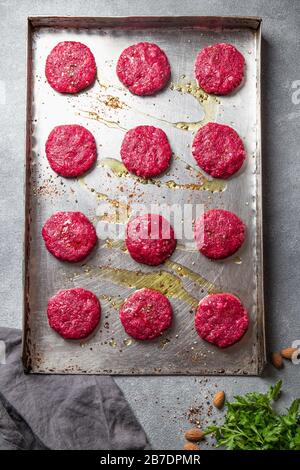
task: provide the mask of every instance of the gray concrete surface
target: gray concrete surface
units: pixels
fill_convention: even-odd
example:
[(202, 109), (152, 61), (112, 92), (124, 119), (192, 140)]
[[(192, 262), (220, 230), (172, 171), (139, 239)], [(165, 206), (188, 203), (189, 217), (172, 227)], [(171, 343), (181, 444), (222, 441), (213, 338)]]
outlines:
[[(196, 15), (259, 15), (263, 17), (263, 106), (264, 129), (263, 134), (265, 236), (266, 292), (268, 346), (270, 350), (278, 349), (300, 338), (299, 289), (299, 269), (300, 259), (299, 240), (300, 196), (298, 186), (300, 175), (299, 134), (300, 112), (300, 96), (294, 88), (300, 79), (299, 49), (300, 45), (300, 2), (296, 0), (236, 1), (173, 0), (157, 1), (131, 0), (102, 1), (90, 0), (38, 1), (28, 0), (22, 1), (0, 1), (1, 40), (0, 101), (1, 123), (0, 133), (1, 169), (0, 202), (1, 296), (0, 325), (14, 327), (21, 327), (21, 304), (22, 300), (21, 279), (23, 216), (23, 178), (25, 111), (25, 53), (26, 19), (28, 15)], [(182, 430), (188, 426), (186, 414), (189, 407), (203, 405), (205, 409), (200, 417), (202, 423), (206, 420), (207, 398), (216, 388), (225, 390), (229, 398), (235, 394), (253, 390), (264, 390), (280, 376), (284, 382), (283, 407), (295, 396), (300, 396), (300, 366), (287, 364), (283, 371), (278, 372), (269, 365), (262, 378), (211, 378), (177, 377), (125, 377), (116, 379), (148, 434), (154, 449), (180, 449), (183, 443)]]

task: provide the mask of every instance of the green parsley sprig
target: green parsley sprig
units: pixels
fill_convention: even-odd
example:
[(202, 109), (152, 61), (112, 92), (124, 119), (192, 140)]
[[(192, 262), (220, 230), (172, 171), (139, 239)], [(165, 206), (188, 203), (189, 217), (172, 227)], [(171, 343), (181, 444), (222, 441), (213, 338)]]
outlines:
[(227, 412), (225, 416), (224, 423), (219, 426), (215, 425), (209, 427), (205, 429), (205, 434), (209, 434), (214, 433), (217, 441), (217, 447), (224, 446), (229, 450), (300, 450), (300, 414), (299, 410), (300, 402), (300, 398), (293, 401), (286, 414), (282, 415), (277, 413), (273, 407), (273, 402), (278, 399), (281, 390), (282, 380), (275, 385), (270, 387), (269, 391), (265, 394), (254, 392), (248, 393), (243, 396), (236, 396), (234, 402), (226, 402)]

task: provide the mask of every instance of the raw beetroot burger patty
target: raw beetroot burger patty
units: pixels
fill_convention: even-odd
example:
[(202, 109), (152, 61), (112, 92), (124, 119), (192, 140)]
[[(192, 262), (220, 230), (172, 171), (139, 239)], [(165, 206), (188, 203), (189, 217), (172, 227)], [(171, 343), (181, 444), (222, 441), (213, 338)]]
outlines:
[(196, 221), (194, 229), (194, 236), (197, 247), (202, 254), (213, 259), (223, 259), (235, 253), (242, 245), (245, 239), (245, 234), (246, 230), (245, 225), (235, 214), (225, 210), (219, 209), (214, 209), (207, 211)]
[(87, 337), (96, 327), (99, 323), (101, 312), (100, 304), (98, 298), (91, 292), (82, 288), (72, 288), (74, 289), (61, 290), (48, 300), (47, 313), (49, 324), (53, 329), (63, 337), (67, 339), (78, 339)]
[(209, 123), (199, 129), (194, 139), (192, 146), (192, 153), (199, 166), (207, 173), (216, 178), (220, 178), (227, 179), (240, 169), (245, 159), (246, 155), (245, 149), (241, 139), (235, 130), (228, 126), (215, 123)]
[(121, 158), (128, 171), (139, 176), (146, 178), (148, 178), (159, 175), (167, 169), (169, 165), (172, 153), (171, 148), (166, 135), (164, 131), (153, 126), (148, 126), (139, 126), (129, 130), (125, 135), (121, 147)]
[(197, 56), (195, 64), (195, 75), (200, 87), (208, 93), (219, 95), (227, 95), (240, 85), (244, 76), (245, 61), (243, 56), (232, 44), (215, 44), (202, 49)]
[(92, 134), (85, 128), (79, 125), (61, 125), (54, 128), (49, 135), (45, 147), (47, 158), (52, 169), (59, 174), (65, 177), (73, 177), (81, 175), (89, 169), (93, 165), (96, 160), (97, 153), (95, 140)]
[(170, 67), (166, 54), (155, 44), (146, 42), (143, 42), (130, 46), (123, 51), (120, 56), (117, 65), (116, 70), (119, 80), (133, 93), (137, 95), (153, 95), (165, 86), (169, 80), (171, 72), (170, 71)]
[(144, 340), (149, 340), (157, 337), (171, 325), (173, 312), (172, 307), (168, 299), (161, 293), (151, 289), (145, 288), (135, 292), (125, 301), (120, 310), (120, 319), (127, 334), (137, 339)]
[(76, 262), (85, 258), (91, 251), (96, 244), (97, 238), (95, 228), (85, 215), (80, 212), (57, 212), (48, 219), (44, 225), (42, 230), (42, 234), (46, 247), (50, 253), (60, 260), (72, 262)]
[(93, 83), (96, 75), (96, 66), (94, 57), (89, 48), (85, 45), (79, 42), (69, 41), (59, 43), (55, 46), (47, 57), (45, 71), (46, 77), (52, 88), (61, 93), (69, 93), (74, 94), (87, 87)]
[(208, 295), (200, 302), (197, 309), (195, 319), (195, 327), (198, 334), (203, 339), (223, 348), (231, 345), (239, 341), (246, 331), (249, 323), (248, 315), (246, 310), (238, 298), (231, 294), (226, 293)]
[(155, 214), (147, 214), (140, 216), (136, 216), (129, 221), (126, 228), (126, 246), (132, 258), (137, 262), (149, 265), (158, 265), (164, 262), (167, 258), (171, 256), (176, 247), (177, 242), (175, 238), (174, 230), (163, 216)]

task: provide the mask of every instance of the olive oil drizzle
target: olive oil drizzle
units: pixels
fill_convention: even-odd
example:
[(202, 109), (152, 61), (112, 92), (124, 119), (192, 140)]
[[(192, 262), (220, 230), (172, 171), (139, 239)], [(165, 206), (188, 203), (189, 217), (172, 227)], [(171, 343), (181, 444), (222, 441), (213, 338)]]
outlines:
[(85, 118), (97, 121), (103, 124), (107, 127), (110, 128), (119, 129), (125, 132), (127, 129), (121, 126), (119, 122), (117, 121), (108, 120), (106, 119), (97, 112), (92, 110), (79, 110), (79, 111), (78, 115), (81, 116), (85, 117)]
[(152, 184), (159, 187), (164, 186), (170, 189), (185, 189), (195, 191), (208, 191), (213, 193), (218, 192), (223, 192), (226, 188), (226, 183), (224, 180), (220, 180), (214, 179), (210, 180), (203, 175), (200, 171), (198, 171), (190, 165), (186, 163), (186, 168), (197, 173), (197, 176), (201, 178), (201, 182), (197, 183), (178, 183), (173, 180), (163, 181), (156, 179), (146, 179), (130, 174), (122, 162), (116, 159), (112, 158), (104, 158), (99, 161), (98, 166), (101, 167), (105, 167), (111, 170), (113, 174), (119, 177), (128, 177), (138, 181), (139, 183), (144, 184)]
[(185, 130), (195, 131), (202, 127), (209, 122), (214, 121), (216, 117), (217, 105), (220, 104), (219, 99), (212, 95), (208, 94), (198, 86), (196, 81), (187, 81), (183, 79), (177, 83), (171, 83), (170, 89), (184, 94), (188, 94), (194, 97), (199, 103), (202, 107), (204, 111), (204, 118), (196, 122), (180, 122), (173, 124), (178, 128)]
[(187, 277), (209, 293), (217, 293), (221, 291), (215, 284), (209, 281), (197, 273), (190, 269), (185, 266), (182, 265), (171, 260), (166, 260), (165, 263), (166, 267), (176, 272), (176, 274), (180, 276), (181, 277)]

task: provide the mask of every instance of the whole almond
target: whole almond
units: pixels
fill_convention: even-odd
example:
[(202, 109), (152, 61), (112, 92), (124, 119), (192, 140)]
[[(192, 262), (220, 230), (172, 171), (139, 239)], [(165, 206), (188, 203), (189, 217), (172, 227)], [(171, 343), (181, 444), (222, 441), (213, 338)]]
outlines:
[(187, 442), (187, 444), (186, 442), (183, 448), (185, 450), (200, 450), (199, 446), (196, 444), (191, 442)]
[(185, 436), (186, 440), (193, 442), (197, 442), (203, 439), (204, 437), (204, 432), (197, 428), (191, 428), (185, 432)]
[(225, 392), (223, 391), (219, 391), (214, 395), (213, 404), (216, 408), (221, 409), (223, 407), (225, 399)]
[(280, 369), (283, 367), (283, 360), (281, 354), (278, 352), (273, 352), (271, 355), (271, 361), (273, 365), (275, 368)]
[(297, 348), (288, 347), (281, 350), (281, 355), (283, 358), (291, 360), (294, 353), (295, 352), (297, 351)]

